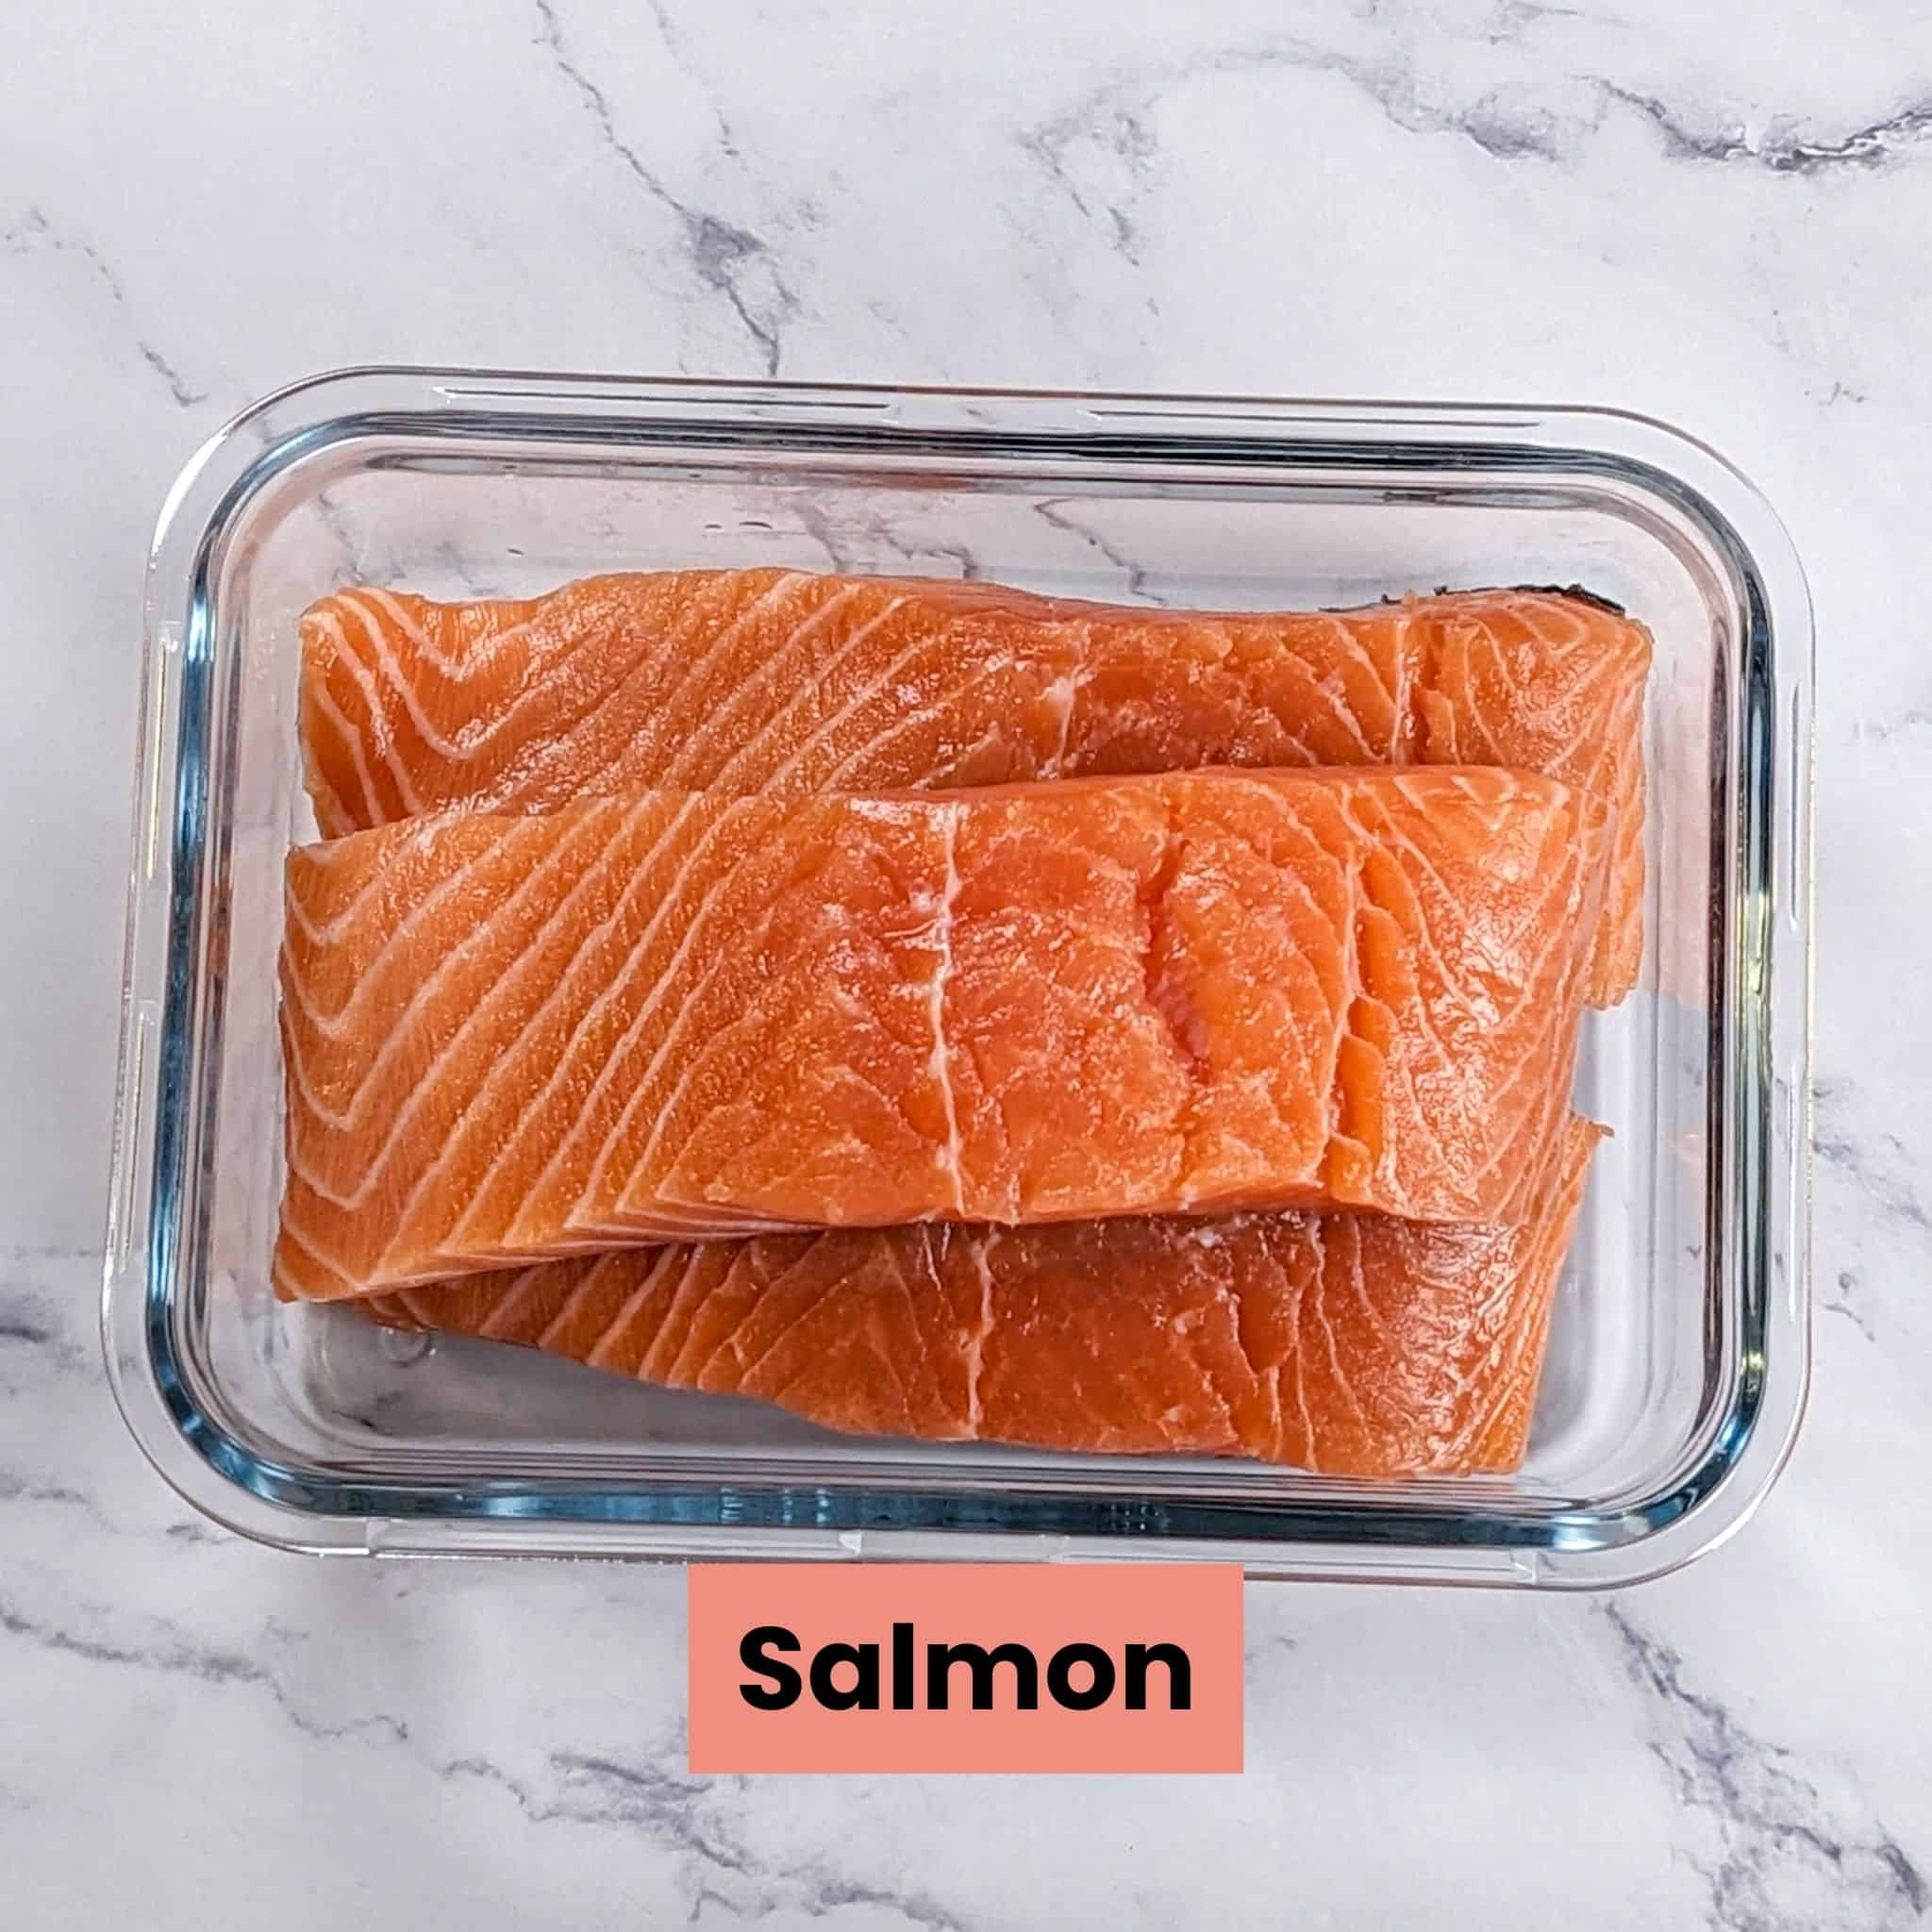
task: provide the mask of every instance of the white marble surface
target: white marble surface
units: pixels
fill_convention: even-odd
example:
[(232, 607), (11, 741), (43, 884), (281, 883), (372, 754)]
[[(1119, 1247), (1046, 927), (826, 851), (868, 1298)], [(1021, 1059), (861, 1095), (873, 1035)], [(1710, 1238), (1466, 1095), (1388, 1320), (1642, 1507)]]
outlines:
[[(149, 1928), (802, 1924), (844, 1928), (1131, 1925), (1907, 1927), (1932, 1916), (1932, 1509), (1926, 1501), (1932, 909), (1932, 683), (1922, 618), (1932, 453), (1932, 27), (1924, 1), (1535, 4), (1527, 0), (1030, 8), (668, 4), (104, 5), (11, 11), (0, 129), (0, 547), (8, 602), (0, 777), (0, 1895), (8, 1926)], [(1610, 1600), (1305, 1588), (1251, 1589), (1249, 1772), (1240, 1780), (693, 1779), (682, 1770), (682, 1578), (675, 1570), (324, 1563), (271, 1556), (199, 1525), (143, 1466), (111, 1410), (94, 1340), (143, 543), (165, 484), (200, 438), (258, 391), (315, 368), (369, 359), (955, 381), (1607, 401), (1677, 418), (1736, 458), (1781, 508), (1810, 570), (1820, 620), (1817, 1364), (1811, 1416), (1789, 1475), (1743, 1535), (1680, 1576)]]

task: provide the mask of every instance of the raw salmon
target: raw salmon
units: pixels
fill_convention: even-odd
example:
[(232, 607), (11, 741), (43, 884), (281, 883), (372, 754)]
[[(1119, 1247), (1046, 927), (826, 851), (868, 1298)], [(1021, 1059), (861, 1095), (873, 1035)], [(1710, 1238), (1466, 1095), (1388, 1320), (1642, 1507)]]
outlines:
[(1642, 697), (1652, 647), (1644, 627), (1584, 595), (1527, 591), (1478, 591), (1318, 615), (1182, 613), (1049, 599), (994, 586), (748, 570), (620, 575), (585, 579), (533, 601), (443, 604), (363, 587), (326, 597), (303, 617), (302, 721), (310, 791), (325, 837), (446, 808), (525, 813), (644, 789), (837, 791), (941, 789), (1069, 776), (1239, 766), (1494, 764), (1541, 772), (1598, 793), (1615, 808), (1618, 842), (1590, 986), (1593, 1004), (1613, 1005), (1637, 980), (1642, 950)]
[(275, 1273), (285, 1293), (329, 1298), (617, 1244), (935, 1219), (1015, 1223), (1119, 1214), (1357, 1205), (1421, 1220), (1519, 1221), (1567, 1105), (1591, 930), (1611, 841), (1602, 801), (1538, 774), (1449, 768), (1403, 772), (1214, 772), (871, 797), (646, 793), (539, 816), (442, 815), (354, 835), (290, 855), (282, 976), (288, 1175)]
[(764, 1398), (824, 1426), (859, 1433), (1105, 1453), (1239, 1454), (1329, 1474), (1381, 1477), (1510, 1472), (1522, 1463), (1557, 1280), (1574, 1228), (1598, 1126), (1574, 1119), (1545, 1169), (1532, 1218), (1520, 1227), (1427, 1225), (1362, 1213), (1259, 1215), (1218, 1221), (1124, 1220), (1011, 1229), (928, 1225), (677, 1245), (472, 1276), (365, 1303), (381, 1321), (525, 1344), (666, 1386)]

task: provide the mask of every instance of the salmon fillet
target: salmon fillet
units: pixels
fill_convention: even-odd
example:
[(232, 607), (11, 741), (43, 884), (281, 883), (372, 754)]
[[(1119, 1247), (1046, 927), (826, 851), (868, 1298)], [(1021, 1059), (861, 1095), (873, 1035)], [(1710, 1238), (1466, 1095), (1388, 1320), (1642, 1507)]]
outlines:
[(620, 1244), (933, 1219), (1017, 1223), (1107, 1215), (1357, 1205), (1420, 1220), (1520, 1221), (1568, 1101), (1590, 934), (1610, 844), (1606, 807), (1549, 778), (1481, 768), (1308, 774), (1217, 772), (878, 797), (647, 793), (539, 816), (457, 815), (409, 821), (290, 854), (282, 975), (288, 1178), (274, 1269), (285, 1295), (329, 1298)]
[(1378, 1477), (1512, 1472), (1523, 1461), (1557, 1275), (1576, 1221), (1591, 1153), (1604, 1129), (1574, 1118), (1544, 1168), (1532, 1217), (1520, 1227), (1427, 1225), (1362, 1213), (1260, 1215), (1217, 1221), (1121, 1220), (1010, 1229), (930, 1224), (633, 1250), (400, 1291), (363, 1303), (380, 1322), (520, 1343), (664, 1386), (763, 1398), (824, 1426), (857, 1433), (1102, 1453), (1236, 1454), (1333, 1474)]
[(302, 723), (309, 787), (323, 835), (330, 837), (450, 807), (516, 814), (647, 789), (813, 791), (929, 789), (1228, 765), (1257, 767), (1491, 764), (1541, 772), (1599, 794), (1615, 808), (1617, 843), (1590, 982), (1592, 1004), (1612, 1005), (1636, 983), (1642, 955), (1643, 694), (1652, 648), (1645, 627), (1584, 596), (1532, 591), (1474, 591), (1318, 615), (1185, 613), (1050, 599), (989, 585), (759, 570), (613, 575), (575, 582), (536, 600), (442, 604), (364, 587), (325, 597), (303, 617)]

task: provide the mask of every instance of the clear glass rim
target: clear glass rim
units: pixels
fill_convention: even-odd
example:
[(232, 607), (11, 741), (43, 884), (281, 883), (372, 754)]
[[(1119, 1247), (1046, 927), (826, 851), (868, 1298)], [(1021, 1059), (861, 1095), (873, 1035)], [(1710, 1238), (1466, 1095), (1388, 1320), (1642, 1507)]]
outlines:
[[(251, 405), (201, 447), (167, 494), (149, 558), (142, 720), (103, 1308), (103, 1341), (117, 1403), (148, 1458), (192, 1505), (239, 1532), (279, 1546), (321, 1552), (877, 1557), (1125, 1557), (1149, 1555), (1241, 1559), (1252, 1574), (1611, 1587), (1663, 1574), (1734, 1534), (1767, 1491), (1790, 1451), (1808, 1387), (1811, 710), (1814, 675), (1809, 594), (1789, 538), (1759, 492), (1721, 455), (1671, 425), (1632, 411), (1576, 407), (910, 388), (373, 367), (311, 376)], [(1138, 1500), (1123, 1486), (1014, 1482), (981, 1496), (826, 1479), (681, 1485), (512, 1479), (371, 1483), (266, 1460), (223, 1424), (178, 1346), (179, 1288), (192, 1260), (183, 1241), (181, 1173), (196, 1126), (195, 1011), (208, 774), (199, 754), (212, 700), (208, 565), (222, 532), (260, 488), (297, 458), (376, 435), (527, 437), (645, 447), (655, 440), (842, 452), (1205, 460), (1386, 474), (1453, 462), (1491, 475), (1591, 475), (1629, 483), (1690, 518), (1734, 571), (1747, 626), (1738, 692), (1737, 905), (1712, 969), (1724, 1017), (1710, 1158), (1726, 1163), (1740, 1328), (1736, 1384), (1707, 1440), (1656, 1494), (1619, 1513), (1472, 1509), (1381, 1491), (1373, 1511), (1321, 1503)]]

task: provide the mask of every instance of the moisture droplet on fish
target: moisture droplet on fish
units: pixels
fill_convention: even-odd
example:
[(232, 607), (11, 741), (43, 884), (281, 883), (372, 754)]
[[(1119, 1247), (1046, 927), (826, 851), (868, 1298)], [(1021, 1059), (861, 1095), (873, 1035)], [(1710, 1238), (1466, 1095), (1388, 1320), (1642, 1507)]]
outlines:
[(434, 1353), (436, 1338), (432, 1333), (422, 1330), (396, 1329), (384, 1327), (378, 1330), (378, 1348), (388, 1361), (399, 1366), (408, 1366), (426, 1358)]

